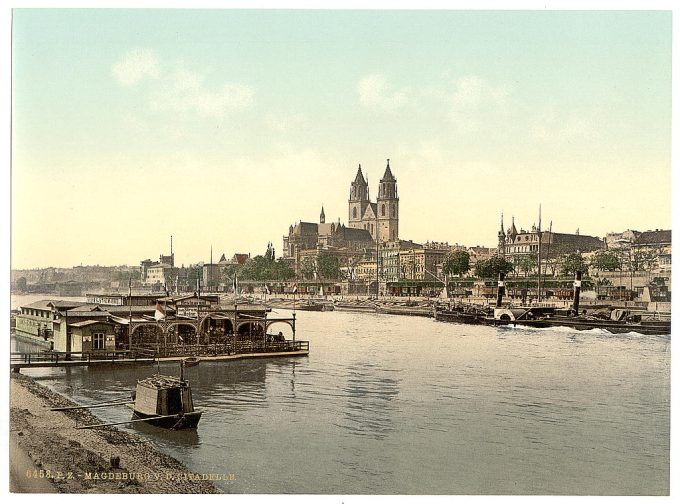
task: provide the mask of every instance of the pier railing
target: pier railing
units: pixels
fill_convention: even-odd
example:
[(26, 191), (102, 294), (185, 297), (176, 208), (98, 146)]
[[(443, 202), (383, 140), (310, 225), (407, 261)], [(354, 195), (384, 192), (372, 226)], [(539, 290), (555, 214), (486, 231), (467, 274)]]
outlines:
[(108, 361), (113, 363), (123, 361), (128, 361), (147, 360), (155, 358), (155, 353), (142, 349), (137, 350), (102, 351), (84, 352), (60, 352), (54, 351), (32, 352), (12, 352), (10, 355), (10, 365), (52, 364), (56, 365), (67, 362), (103, 362)]
[(56, 367), (83, 366), (91, 364), (150, 362), (154, 362), (159, 358), (168, 357), (209, 356), (268, 353), (273, 354), (291, 352), (309, 352), (309, 341), (285, 341), (273, 342), (251, 341), (238, 341), (224, 344), (190, 345), (148, 345), (130, 350), (79, 352), (60, 352), (47, 350), (42, 352), (11, 352), (10, 357), (10, 367), (14, 370), (30, 367)]
[(188, 345), (184, 344), (168, 345), (146, 345), (136, 350), (143, 350), (158, 357), (194, 356), (198, 357), (203, 356), (233, 355), (255, 353), (279, 353), (290, 352), (309, 351), (309, 341), (286, 341), (278, 342), (246, 341), (241, 341), (225, 343), (204, 344)]

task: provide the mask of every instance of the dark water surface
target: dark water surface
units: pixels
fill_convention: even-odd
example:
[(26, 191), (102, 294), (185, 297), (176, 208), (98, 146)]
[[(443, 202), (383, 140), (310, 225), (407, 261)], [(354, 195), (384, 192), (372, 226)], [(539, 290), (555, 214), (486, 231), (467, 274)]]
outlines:
[[(612, 335), (602, 331), (578, 332), (573, 330), (497, 328), (440, 323), (429, 319), (347, 312), (298, 312), (298, 338), (310, 340), (310, 357), (208, 363), (187, 369), (197, 407), (205, 410), (197, 432), (167, 432), (148, 427), (123, 427), (148, 435), (158, 447), (199, 473), (234, 473), (237, 481), (221, 484), (224, 491), (238, 493), (427, 494), (669, 494), (670, 368), (670, 336)], [(138, 380), (156, 371), (151, 365), (138, 367), (24, 371), (46, 385), (85, 404), (126, 397)], [(130, 419), (126, 407), (95, 409), (100, 418), (111, 421)], [(160, 372), (177, 374), (178, 365), (164, 364)]]

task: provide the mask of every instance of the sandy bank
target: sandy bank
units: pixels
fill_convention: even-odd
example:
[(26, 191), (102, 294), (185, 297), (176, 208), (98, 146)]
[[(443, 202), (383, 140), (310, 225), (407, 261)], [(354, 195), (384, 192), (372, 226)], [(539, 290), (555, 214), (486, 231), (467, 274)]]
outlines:
[(141, 436), (121, 431), (111, 427), (89, 430), (75, 430), (76, 420), (80, 425), (101, 422), (98, 418), (85, 410), (62, 412), (49, 411), (51, 407), (76, 405), (69, 400), (21, 374), (12, 373), (10, 383), (10, 491), (15, 492), (108, 493), (221, 493), (212, 483), (203, 479), (212, 476), (194, 474), (176, 460), (160, 452)]

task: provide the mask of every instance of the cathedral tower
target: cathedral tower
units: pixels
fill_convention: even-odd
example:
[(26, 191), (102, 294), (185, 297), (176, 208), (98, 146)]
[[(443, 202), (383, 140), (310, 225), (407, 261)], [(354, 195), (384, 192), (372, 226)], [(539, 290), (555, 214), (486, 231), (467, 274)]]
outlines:
[(349, 201), (349, 212), (348, 227), (363, 229), (362, 218), (366, 209), (369, 205), (369, 196), (368, 185), (364, 177), (361, 169), (361, 165), (359, 165), (355, 180), (351, 183)]
[(380, 242), (395, 241), (399, 239), (398, 229), (399, 215), (399, 201), (397, 189), (397, 182), (391, 171), (388, 158), (386, 168), (383, 176), (380, 182), (377, 201), (378, 239)]

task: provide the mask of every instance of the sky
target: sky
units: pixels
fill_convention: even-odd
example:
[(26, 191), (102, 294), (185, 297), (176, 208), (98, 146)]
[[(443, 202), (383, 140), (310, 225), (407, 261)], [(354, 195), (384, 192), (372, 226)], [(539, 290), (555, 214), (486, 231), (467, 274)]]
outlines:
[(14, 269), (85, 264), (131, 265), (169, 253), (172, 234), (176, 264), (190, 264), (233, 253), (263, 254), (270, 240), (280, 256), (283, 236), (296, 221), (317, 222), (322, 204), (328, 221), (347, 222), (349, 186), (360, 163), (374, 199), (388, 158), (399, 187), (401, 239), (495, 246), (501, 215), (526, 229), (537, 223), (540, 204), (544, 228), (552, 221), (554, 231), (604, 236), (606, 232), (671, 228), (671, 11), (198, 10), (170, 9), (16, 9), (12, 18), (11, 264)]

